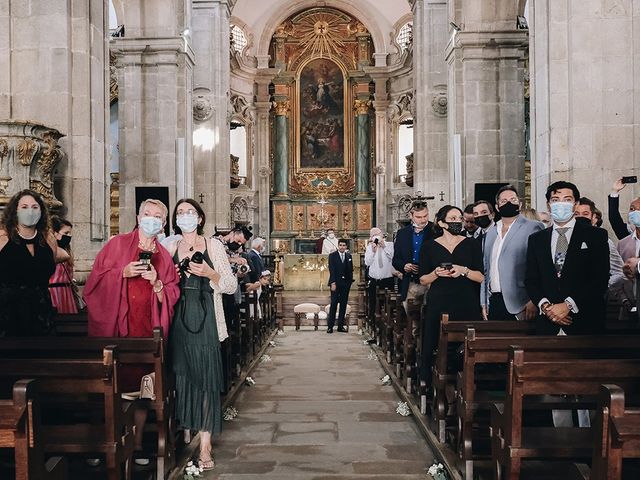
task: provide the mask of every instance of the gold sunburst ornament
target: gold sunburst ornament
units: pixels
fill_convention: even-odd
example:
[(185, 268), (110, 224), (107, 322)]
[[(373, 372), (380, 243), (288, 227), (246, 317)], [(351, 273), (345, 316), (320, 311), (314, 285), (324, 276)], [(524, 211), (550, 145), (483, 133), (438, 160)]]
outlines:
[(310, 15), (303, 19), (298, 26), (298, 30), (300, 34), (300, 43), (304, 46), (300, 56), (302, 56), (307, 53), (315, 57), (325, 58), (334, 55), (339, 55), (340, 48), (344, 47), (344, 37), (340, 34), (339, 29), (340, 19), (333, 15), (318, 13), (319, 14)]

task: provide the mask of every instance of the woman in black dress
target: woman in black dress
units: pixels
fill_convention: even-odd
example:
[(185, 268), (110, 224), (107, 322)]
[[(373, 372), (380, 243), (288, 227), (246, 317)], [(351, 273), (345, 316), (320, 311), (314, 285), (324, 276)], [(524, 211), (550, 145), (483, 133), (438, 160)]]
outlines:
[(427, 296), (426, 311), (423, 321), (420, 377), (426, 382), (427, 387), (431, 386), (431, 369), (433, 362), (433, 352), (437, 345), (440, 326), (441, 314), (448, 313), (451, 321), (473, 321), (482, 319), (478, 287), (484, 279), (481, 247), (475, 239), (467, 238), (462, 234), (463, 211), (454, 206), (446, 205), (437, 212), (434, 223), (434, 239), (424, 243), (421, 249), (419, 271), (421, 284), (430, 286)]
[(33, 336), (53, 334), (53, 310), (48, 288), (49, 280), (55, 269), (55, 263), (68, 260), (70, 255), (59, 247), (49, 227), (49, 216), (43, 200), (39, 194), (30, 190), (23, 190), (12, 197), (5, 208), (0, 225), (0, 337)]

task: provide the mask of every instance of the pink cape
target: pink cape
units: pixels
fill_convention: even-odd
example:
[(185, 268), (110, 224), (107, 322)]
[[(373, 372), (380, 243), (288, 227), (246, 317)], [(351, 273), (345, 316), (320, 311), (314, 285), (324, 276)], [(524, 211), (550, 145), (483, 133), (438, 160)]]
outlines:
[[(139, 239), (138, 230), (134, 228), (132, 232), (118, 235), (110, 240), (98, 254), (84, 289), (84, 298), (87, 304), (88, 318), (88, 336), (113, 337), (128, 337), (128, 304), (127, 281), (123, 276), (123, 270), (127, 264), (137, 259)], [(167, 338), (175, 304), (179, 297), (179, 278), (175, 270), (174, 263), (168, 251), (157, 242), (158, 254), (157, 270), (159, 279), (164, 283), (162, 304), (158, 302), (156, 294), (152, 292), (152, 322), (154, 327), (159, 326), (163, 327), (163, 336)]]

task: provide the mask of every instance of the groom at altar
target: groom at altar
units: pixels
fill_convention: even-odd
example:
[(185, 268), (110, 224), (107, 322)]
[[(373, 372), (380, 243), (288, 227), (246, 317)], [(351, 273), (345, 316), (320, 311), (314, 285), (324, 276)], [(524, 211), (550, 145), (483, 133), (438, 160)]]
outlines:
[(331, 291), (331, 298), (330, 309), (328, 317), (328, 324), (327, 333), (333, 333), (333, 329), (335, 322), (336, 312), (338, 302), (340, 306), (338, 318), (338, 332), (345, 332), (344, 323), (350, 287), (353, 282), (353, 268), (352, 255), (347, 251), (347, 240), (341, 239), (338, 242), (338, 250), (330, 254), (328, 258), (329, 270), (329, 279), (328, 283)]

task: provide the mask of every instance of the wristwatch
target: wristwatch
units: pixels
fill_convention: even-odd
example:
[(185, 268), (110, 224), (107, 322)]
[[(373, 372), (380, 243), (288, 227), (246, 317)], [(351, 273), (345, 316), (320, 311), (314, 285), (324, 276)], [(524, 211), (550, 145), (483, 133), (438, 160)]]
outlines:
[(461, 273), (461, 276), (467, 277), (467, 276), (469, 272), (469, 268), (467, 267), (465, 267), (465, 271)]
[(158, 289), (154, 284), (153, 288), (153, 292), (155, 293), (157, 293), (161, 292), (164, 287), (164, 285), (162, 281), (161, 280), (157, 280), (157, 282), (160, 284)]
[(565, 303), (570, 312), (575, 313), (573, 307), (573, 306), (569, 301), (565, 299), (564, 303)]

